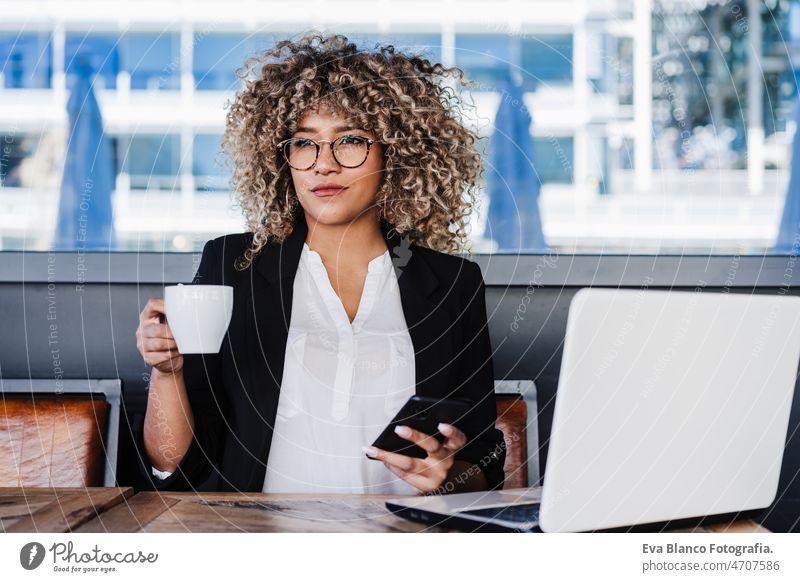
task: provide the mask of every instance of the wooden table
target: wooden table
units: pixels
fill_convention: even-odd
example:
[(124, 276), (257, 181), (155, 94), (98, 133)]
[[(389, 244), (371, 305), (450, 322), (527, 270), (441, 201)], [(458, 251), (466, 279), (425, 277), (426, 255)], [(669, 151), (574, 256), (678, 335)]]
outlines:
[(386, 495), (323, 495), (243, 493), (202, 493), (140, 492), (127, 502), (99, 515), (76, 530), (82, 532), (341, 532), (445, 532), (451, 530), (427, 526), (394, 516), (385, 508), (385, 501), (396, 496)]
[(0, 488), (0, 531), (10, 533), (37, 532), (58, 533), (71, 532), (97, 515), (121, 503), (127, 498), (132, 497), (134, 492), (131, 487), (99, 488), (29, 488)]
[[(431, 527), (394, 516), (385, 508), (384, 501), (395, 496), (379, 495), (330, 495), (322, 496), (292, 494), (226, 493), (141, 492), (134, 495), (130, 488), (53, 489), (49, 488), (0, 488), (0, 531), (13, 532), (327, 532), (446, 532), (451, 530), (439, 527)], [(751, 520), (679, 531), (768, 532)]]
[[(386, 495), (331, 495), (323, 496), (291, 494), (235, 493), (204, 493), (140, 492), (125, 503), (116, 506), (85, 523), (75, 531), (84, 532), (356, 532), (445, 532), (453, 530), (409, 521), (393, 515), (385, 508), (385, 501), (396, 496)], [(678, 531), (739, 532), (768, 532), (753, 520)]]

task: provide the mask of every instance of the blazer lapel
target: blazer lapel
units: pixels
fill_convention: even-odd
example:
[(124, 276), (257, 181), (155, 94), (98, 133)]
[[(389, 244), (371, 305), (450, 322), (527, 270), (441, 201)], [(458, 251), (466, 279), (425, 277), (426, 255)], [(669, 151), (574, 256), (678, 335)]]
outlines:
[(448, 376), (454, 353), (453, 338), (450, 329), (453, 319), (439, 293), (433, 294), (442, 285), (437, 275), (422, 255), (420, 247), (410, 243), (407, 237), (402, 237), (388, 225), (382, 224), (382, 230), (389, 249), (397, 279), (405, 318), (415, 353), (416, 394), (427, 396), (445, 396), (452, 385)]
[(277, 412), (280, 388), (284, 369), (285, 352), (292, 310), (293, 284), (307, 230), (306, 222), (302, 218), (295, 221), (295, 228), (282, 244), (265, 246), (255, 260), (250, 272), (250, 289), (247, 295), (247, 344), (248, 362), (247, 377), (243, 381), (248, 385), (253, 411), (252, 422), (243, 423), (242, 429), (249, 433), (240, 435), (245, 446), (251, 453), (253, 459), (251, 472), (244, 486), (245, 490), (261, 491), (266, 472), (266, 464)]

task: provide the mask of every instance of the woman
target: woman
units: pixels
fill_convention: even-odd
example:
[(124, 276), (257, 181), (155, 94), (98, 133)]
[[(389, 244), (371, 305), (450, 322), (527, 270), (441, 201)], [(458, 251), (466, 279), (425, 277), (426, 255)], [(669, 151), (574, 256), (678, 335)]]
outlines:
[[(493, 373), (482, 274), (475, 263), (451, 254), (466, 240), (466, 226), (481, 165), (474, 134), (456, 120), (458, 105), (451, 90), (437, 85), (433, 77), (462, 72), (394, 51), (392, 45), (362, 53), (344, 37), (308, 35), (298, 42), (283, 41), (260, 57), (249, 60), (238, 74), (245, 84), (229, 110), (223, 147), (233, 162), (232, 181), (248, 221), (249, 233), (224, 236), (206, 243), (194, 283), (233, 285), (235, 311), (219, 354), (180, 355), (164, 315), (163, 299), (151, 299), (142, 313), (136, 342), (146, 362), (153, 367), (143, 432), (137, 437), (148, 458), (142, 467), (158, 489), (204, 489), (278, 492), (431, 494), (501, 487), (505, 454), (502, 433), (495, 428)], [(469, 398), (473, 404), (468, 416), (439, 426), (445, 442), (403, 426), (397, 434), (427, 451), (424, 460), (369, 447), (411, 394), (441, 398)]]

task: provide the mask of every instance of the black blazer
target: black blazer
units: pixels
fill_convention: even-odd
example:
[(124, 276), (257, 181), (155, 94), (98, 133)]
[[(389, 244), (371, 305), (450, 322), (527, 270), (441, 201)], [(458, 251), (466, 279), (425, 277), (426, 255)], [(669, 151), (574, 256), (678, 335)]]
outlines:
[[(294, 277), (308, 229), (303, 212), (299, 211), (294, 230), (282, 244), (269, 243), (245, 271), (234, 270), (234, 263), (251, 243), (252, 233), (226, 235), (207, 242), (193, 283), (233, 285), (235, 294), (232, 318), (219, 354), (184, 355), (184, 378), (195, 421), (194, 439), (176, 471), (165, 480), (153, 477), (143, 445), (141, 425), (136, 432), (140, 470), (151, 487), (162, 490), (207, 490), (257, 492), (262, 490), (278, 403), (292, 304)], [(468, 436), (468, 444), (455, 456), (481, 467), (491, 488), (502, 487), (505, 447), (502, 432), (494, 428), (496, 417), (492, 356), (485, 303), (485, 286), (479, 266), (472, 261), (411, 244), (382, 221), (381, 226), (397, 276), (403, 310), (415, 352), (416, 394), (434, 397), (467, 397), (475, 403), (470, 414), (456, 425)]]

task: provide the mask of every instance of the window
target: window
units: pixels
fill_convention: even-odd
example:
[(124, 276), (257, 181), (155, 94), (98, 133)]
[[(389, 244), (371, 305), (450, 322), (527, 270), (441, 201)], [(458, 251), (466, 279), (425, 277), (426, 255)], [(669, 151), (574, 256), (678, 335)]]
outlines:
[(125, 69), (130, 72), (130, 85), (132, 90), (176, 90), (180, 88), (180, 36), (176, 33), (131, 33), (126, 35), (124, 44), (125, 52)]
[(511, 39), (508, 35), (500, 34), (488, 35), (466, 34), (457, 34), (456, 39), (456, 65), (463, 69), (469, 78), (479, 83), (478, 90), (493, 90), (507, 74), (513, 63)]
[(13, 89), (42, 89), (51, 87), (52, 67), (52, 45), (49, 32), (40, 33), (0, 33), (0, 70), (3, 76), (3, 87)]
[(242, 67), (247, 58), (274, 47), (276, 40), (291, 35), (281, 35), (277, 33), (250, 35), (239, 34), (197, 33), (195, 37), (193, 69), (196, 89), (202, 91), (208, 90), (225, 91), (238, 91), (239, 85), (235, 75), (236, 70)]
[(218, 134), (196, 134), (193, 140), (193, 174), (195, 178), (195, 188), (199, 191), (223, 191), (227, 189), (230, 175), (219, 152), (222, 135)]
[(384, 46), (390, 44), (394, 46), (396, 51), (400, 52), (417, 54), (434, 62), (442, 62), (441, 34), (411, 34), (403, 33), (379, 35), (371, 35), (360, 33), (344, 33), (347, 38), (367, 50), (374, 50), (377, 45)]
[(614, 38), (615, 52), (605, 59), (604, 75), (609, 91), (616, 96), (616, 104), (624, 106), (633, 106), (633, 56), (634, 52), (633, 39), (629, 37)]
[(460, 34), (456, 36), (456, 64), (466, 71), (468, 76), (484, 84), (496, 85), (512, 70), (521, 73), (525, 90), (530, 91), (535, 90), (539, 84), (552, 85), (562, 85), (571, 83), (573, 63), (572, 49), (573, 39), (572, 35), (537, 34), (527, 33), (519, 35), (495, 34)]
[(560, 85), (571, 84), (573, 77), (573, 39), (572, 35), (537, 34), (524, 37), (521, 43), (521, 67), (525, 72), (523, 78), (526, 90), (535, 90), (539, 84), (547, 85)]
[(76, 33), (67, 33), (65, 44), (65, 67), (67, 75), (74, 75), (82, 58), (88, 63), (96, 74), (94, 88), (116, 89), (117, 77), (120, 70), (119, 45), (119, 36), (114, 34)]
[(172, 134), (162, 135), (155, 135), (137, 134), (129, 138), (124, 164), (130, 177), (131, 190), (164, 190), (168, 191), (180, 189), (179, 176), (181, 164), (180, 151), (180, 136)]
[(534, 150), (533, 155), (533, 163), (540, 182), (544, 184), (567, 184), (573, 182), (574, 146), (574, 140), (572, 136), (548, 136), (546, 137), (537, 137), (533, 139)]
[[(520, 27), (509, 30), (509, 17), (487, 0), (471, 0), (468, 11), (480, 10), (481, 20), (467, 24), (437, 5), (441, 17), (422, 26), (408, 23), (407, 2), (384, 2), (380, 23), (355, 19), (324, 27), (324, 33), (341, 33), (368, 51), (385, 44), (461, 69), (475, 84), (466, 96), (462, 119), (484, 137), (477, 144), (488, 161), (500, 86), (510, 71), (518, 71), (531, 121), (532, 152), (521, 152), (531, 160), (540, 183), (538, 199), (545, 239), (552, 248), (580, 252), (653, 252), (775, 253), (784, 207), (800, 207), (800, 192), (790, 192), (790, 176), (800, 172), (800, 162), (792, 164), (792, 141), (800, 121), (800, 0), (763, 0), (757, 14), (748, 14), (748, 0), (691, 3), (653, 0), (651, 13), (639, 19), (640, 3), (629, 0), (597, 3), (575, 14), (530, 0)], [(35, 15), (36, 30), (4, 23), (0, 42), (0, 248), (47, 249), (50, 216), (58, 194), (66, 142), (66, 118), (57, 101), (67, 95), (79, 60), (86, 59), (95, 71), (98, 100), (113, 149), (117, 176), (115, 201), (125, 213), (118, 216), (120, 241), (154, 240), (155, 248), (198, 248), (204, 239), (241, 228), (241, 214), (229, 213), (231, 168), (219, 153), (226, 102), (241, 85), (235, 74), (248, 58), (274, 46), (278, 39), (299, 39), (312, 25), (300, 22), (287, 32), (263, 31), (259, 20), (236, 19), (190, 28), (197, 18), (190, 3), (179, 3), (162, 30), (154, 30), (151, 15), (130, 13), (130, 20), (90, 29), (84, 14), (55, 7), (56, 3), (19, 3), (20, 23)], [(472, 247), (479, 252), (493, 252), (486, 203), (473, 214)], [(489, 184), (477, 185), (482, 201), (490, 200)], [(161, 215), (156, 226), (148, 217), (156, 207)], [(750, 58), (751, 46), (762, 52), (757, 63)], [(187, 84), (182, 70), (194, 75)]]
[(7, 133), (0, 135), (0, 187), (11, 188), (27, 187), (31, 186), (29, 175), (31, 173), (25, 171), (25, 167), (37, 152), (38, 142), (37, 136), (27, 134)]

